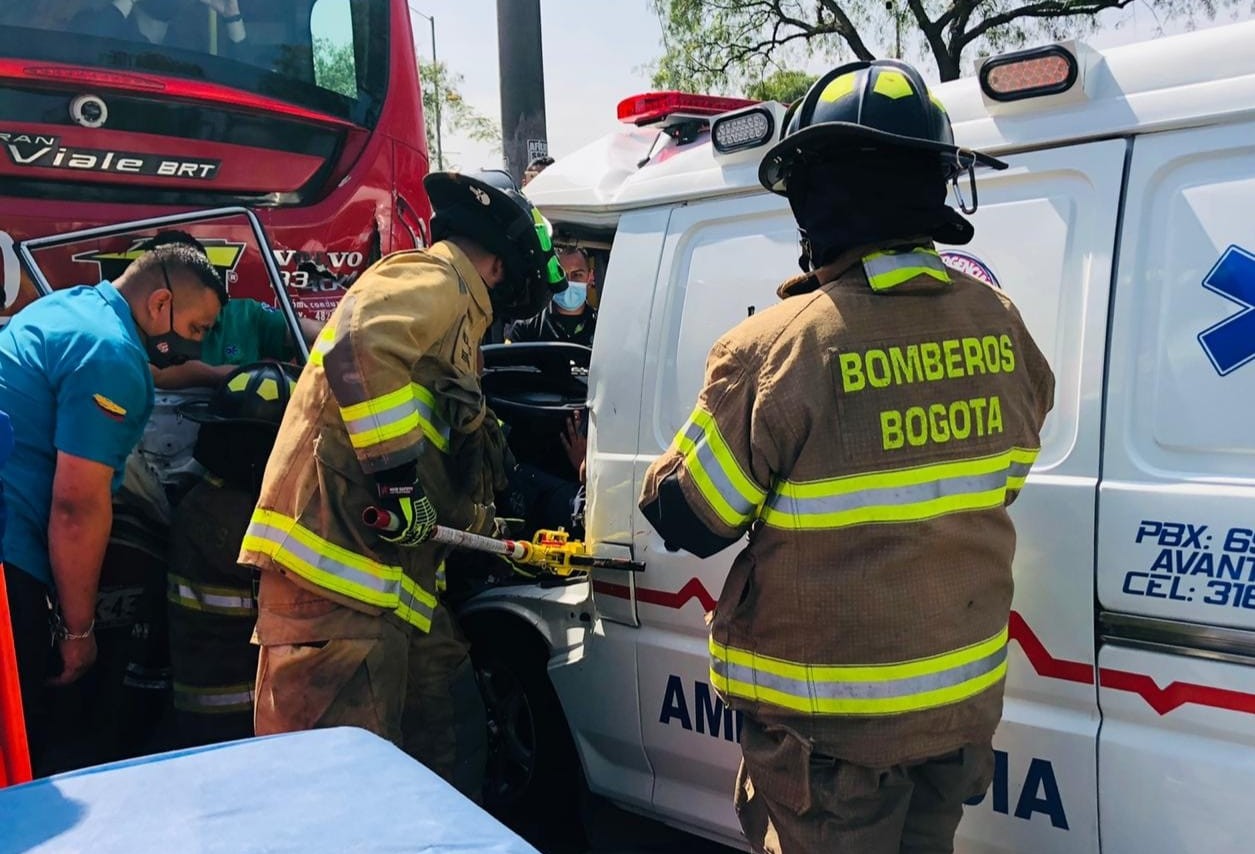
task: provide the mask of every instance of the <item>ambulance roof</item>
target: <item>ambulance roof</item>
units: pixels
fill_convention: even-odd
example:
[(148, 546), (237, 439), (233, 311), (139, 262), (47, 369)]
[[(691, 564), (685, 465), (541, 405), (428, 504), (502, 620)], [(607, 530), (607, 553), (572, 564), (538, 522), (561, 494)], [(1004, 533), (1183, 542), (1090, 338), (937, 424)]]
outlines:
[[(1099, 51), (1071, 43), (1082, 73), (1070, 92), (1002, 104), (986, 99), (975, 76), (931, 87), (952, 117), (957, 141), (963, 146), (1001, 154), (1083, 140), (1232, 121), (1255, 112), (1255, 27), (1255, 20)], [(556, 220), (569, 210), (582, 223), (613, 225), (620, 211), (682, 200), (763, 191), (757, 180), (758, 156), (720, 162), (707, 135), (683, 147), (660, 137), (657, 128), (627, 126), (567, 156), (561, 157), (527, 187), (528, 196)], [(641, 161), (653, 152), (655, 156), (642, 166)], [(764, 153), (774, 140), (760, 146)]]

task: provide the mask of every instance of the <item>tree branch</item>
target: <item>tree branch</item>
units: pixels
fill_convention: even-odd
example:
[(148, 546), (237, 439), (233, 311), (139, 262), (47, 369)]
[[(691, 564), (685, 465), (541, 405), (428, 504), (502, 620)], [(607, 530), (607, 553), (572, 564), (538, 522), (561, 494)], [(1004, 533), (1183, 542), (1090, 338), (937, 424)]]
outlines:
[(1033, 3), (985, 19), (974, 28), (965, 33), (955, 33), (955, 43), (961, 47), (966, 45), (986, 34), (990, 30), (1006, 25), (1019, 18), (1058, 18), (1096, 15), (1100, 12), (1109, 9), (1122, 9), (1131, 4), (1134, 0), (1090, 0), (1073, 5), (1065, 0), (1043, 0), (1043, 2)]
[(859, 59), (867, 61), (875, 60), (875, 55), (867, 47), (849, 17), (841, 7), (839, 0), (819, 0), (821, 6), (832, 14), (836, 24), (836, 31), (847, 43)]

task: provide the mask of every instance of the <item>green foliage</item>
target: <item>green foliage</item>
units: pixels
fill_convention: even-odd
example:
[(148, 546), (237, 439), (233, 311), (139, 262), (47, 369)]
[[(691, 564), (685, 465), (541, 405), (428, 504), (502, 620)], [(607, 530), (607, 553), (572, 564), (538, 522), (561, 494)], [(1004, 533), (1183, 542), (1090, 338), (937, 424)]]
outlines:
[(750, 84), (745, 91), (746, 97), (753, 99), (777, 101), (787, 104), (802, 98), (818, 76), (791, 69), (781, 69), (762, 79)]
[[(477, 142), (501, 144), (499, 123), (478, 112), (461, 96), (462, 75), (449, 70), (444, 63), (429, 63), (420, 58), (418, 65), (428, 146), (434, 165), (436, 156), (436, 124), (438, 118), (444, 139), (456, 133)], [(338, 44), (326, 38), (316, 38), (314, 44), (315, 79), (320, 87), (354, 98), (358, 95), (353, 48), (349, 43)], [(455, 168), (450, 161), (450, 152), (445, 149), (444, 168)]]
[[(663, 28), (664, 53), (654, 66), (653, 84), (659, 87), (731, 93), (786, 72), (769, 70), (796, 67), (818, 57), (827, 63), (894, 56), (900, 39), (902, 59), (932, 63), (942, 81), (959, 78), (966, 58), (1090, 33), (1099, 27), (1098, 13), (1131, 7), (1132, 0), (869, 0), (650, 0)], [(1161, 26), (1171, 20), (1190, 25), (1215, 18), (1219, 11), (1245, 8), (1250, 0), (1141, 0), (1138, 6), (1153, 15)]]
[(315, 81), (319, 87), (336, 92), (351, 98), (356, 98), (358, 94), (353, 47), (351, 43), (336, 44), (327, 38), (314, 38), (314, 58)]
[[(459, 134), (476, 142), (501, 144), (502, 136), (498, 122), (480, 113), (463, 98), (460, 92), (463, 76), (455, 72), (451, 72), (443, 62), (433, 64), (419, 58), (419, 72), (423, 95), (423, 103), (429, 151), (434, 164), (437, 150), (435, 131), (438, 117), (443, 136), (446, 140), (450, 134)], [(444, 168), (454, 168), (450, 161), (450, 151), (444, 150)]]

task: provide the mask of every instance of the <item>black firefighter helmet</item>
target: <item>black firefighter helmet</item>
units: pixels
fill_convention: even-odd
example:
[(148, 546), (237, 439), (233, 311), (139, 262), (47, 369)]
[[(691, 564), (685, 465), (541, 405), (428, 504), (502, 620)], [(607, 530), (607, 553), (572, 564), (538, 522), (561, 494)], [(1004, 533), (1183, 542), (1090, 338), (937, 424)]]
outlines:
[(774, 193), (788, 195), (788, 180), (795, 167), (809, 159), (831, 157), (864, 149), (934, 151), (942, 161), (944, 178), (952, 180), (978, 163), (998, 169), (1007, 168), (1005, 163), (987, 155), (956, 146), (950, 120), (942, 104), (931, 94), (919, 73), (908, 64), (892, 60), (856, 61), (836, 68), (820, 77), (793, 108), (783, 139), (767, 152), (760, 166), (759, 179), (763, 186)]
[(464, 236), (501, 258), (505, 267), (505, 280), (489, 291), (494, 313), (507, 319), (520, 319), (534, 316), (549, 303), (553, 296), (567, 287), (566, 277), (553, 249), (551, 229), (548, 222), (522, 193), (513, 189), (503, 189), (473, 176), (455, 172), (435, 172), (426, 176), (423, 182), (432, 207), (431, 233), (435, 241), (456, 235)]
[(194, 451), (194, 458), (213, 474), (236, 486), (253, 489), (260, 485), (260, 480), (300, 372), (297, 366), (268, 361), (238, 367), (227, 376), (209, 400), (187, 402), (178, 407), (179, 414), (201, 425)]

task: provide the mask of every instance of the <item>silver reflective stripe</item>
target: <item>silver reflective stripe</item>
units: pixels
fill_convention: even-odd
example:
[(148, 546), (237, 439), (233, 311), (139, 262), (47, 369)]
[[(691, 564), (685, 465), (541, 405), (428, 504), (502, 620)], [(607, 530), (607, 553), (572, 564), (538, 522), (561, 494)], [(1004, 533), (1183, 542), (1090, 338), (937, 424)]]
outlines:
[(734, 513), (743, 518), (749, 518), (756, 509), (755, 503), (745, 498), (733, 483), (728, 473), (720, 463), (708, 441), (703, 426), (691, 421), (682, 436), (693, 443), (693, 452), (697, 462), (723, 500)]
[[(734, 664), (713, 656), (711, 661), (711, 669), (726, 680), (760, 687), (799, 698), (846, 700), (877, 700), (912, 696), (957, 686), (995, 671), (1007, 658), (1007, 647), (1003, 645), (983, 658), (942, 672), (900, 679), (868, 681), (830, 681), (800, 680), (769, 673), (744, 665)], [(743, 694), (739, 689), (732, 693)]]
[(914, 250), (907, 252), (881, 252), (866, 256), (863, 260), (863, 268), (873, 290), (886, 290), (911, 279), (918, 275), (927, 275), (943, 282), (950, 282), (948, 270), (936, 252), (927, 250)]
[[(803, 498), (773, 493), (766, 504), (774, 510), (796, 516), (821, 515), (871, 507), (903, 506), (920, 504), (945, 497), (983, 493), (1004, 488), (1009, 475), (1007, 469), (980, 475), (965, 475), (913, 485), (872, 488), (850, 493)], [(1032, 465), (1012, 464), (1013, 469), (1023, 468), (1026, 474)]]
[(172, 575), (169, 578), (168, 599), (183, 607), (192, 610), (229, 615), (251, 615), (257, 612), (251, 590), (239, 588), (232, 593), (227, 592), (225, 588), (200, 587), (181, 577)]
[[(335, 560), (300, 542), (283, 530), (254, 520), (250, 525), (246, 536), (255, 537), (273, 545), (277, 552), (286, 552), (320, 571), (344, 580), (352, 585), (386, 597), (398, 596), (400, 584), (399, 580), (388, 580)], [(279, 553), (271, 556), (279, 559)]]
[(400, 603), (396, 612), (404, 619), (425, 631), (429, 629), (435, 606), (422, 600), (403, 584), (400, 596)]
[[(367, 434), (375, 430), (379, 430), (415, 417), (419, 412), (419, 408), (412, 399), (380, 412), (376, 412), (364, 417), (345, 422), (346, 428), (350, 435), (358, 435)], [(373, 441), (369, 444), (378, 444)]]
[(1007, 474), (1008, 479), (1026, 479), (1031, 472), (1032, 467), (1032, 463), (1016, 462), (1012, 462), (1009, 467)]
[(195, 687), (174, 683), (174, 699), (175, 707), (184, 711), (215, 713), (243, 712), (252, 708), (255, 694), (252, 686), (242, 685), (233, 686)]
[[(446, 449), (451, 435), (451, 428), (445, 420), (420, 394), (415, 400), (417, 411), (420, 418), (429, 424), (444, 441)], [(417, 388), (422, 389), (419, 385)]]

